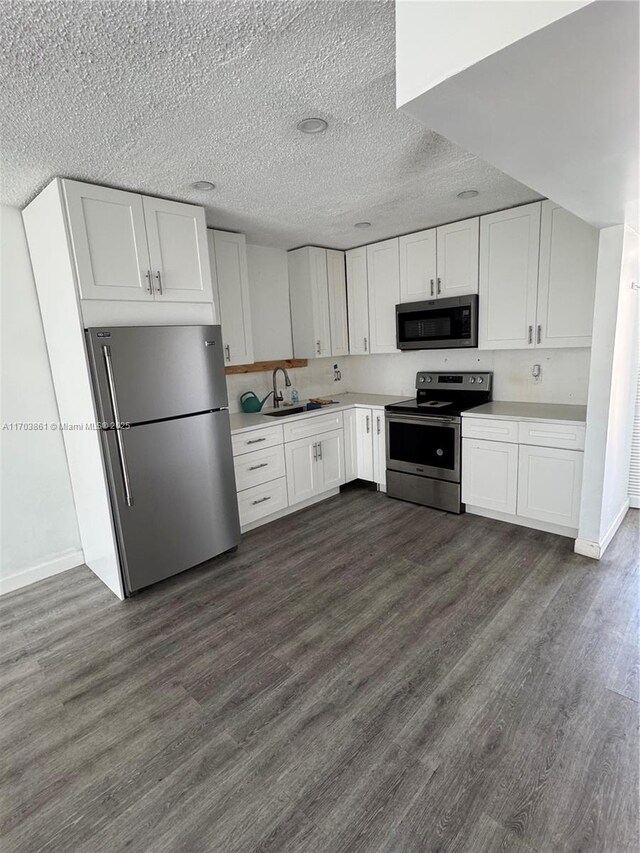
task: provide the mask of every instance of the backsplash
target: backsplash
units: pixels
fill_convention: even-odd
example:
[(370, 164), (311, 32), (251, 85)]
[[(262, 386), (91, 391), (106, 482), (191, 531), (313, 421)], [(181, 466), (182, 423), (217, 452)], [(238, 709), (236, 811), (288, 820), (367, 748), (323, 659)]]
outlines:
[[(284, 395), (285, 400), (289, 399), (290, 391), (295, 387), (299, 391), (300, 399), (304, 401), (313, 396), (334, 396), (351, 389), (349, 388), (346, 365), (356, 357), (334, 357), (309, 360), (307, 368), (287, 369), (292, 383), (292, 388), (285, 388), (283, 375), (278, 373), (278, 388)], [(240, 397), (245, 391), (253, 391), (262, 399), (272, 388), (272, 371), (259, 373), (233, 374), (227, 376), (227, 384), (230, 412), (241, 412)], [(333, 365), (338, 362), (342, 375), (342, 381), (333, 382)], [(265, 408), (272, 408), (272, 397), (265, 404)]]
[[(585, 405), (587, 401), (590, 355), (590, 348), (484, 351), (451, 350), (343, 357), (310, 360), (308, 367), (288, 370), (293, 386), (297, 388), (303, 401), (315, 395), (337, 398), (346, 391), (386, 394), (410, 397), (415, 394), (415, 374), (420, 370), (451, 371), (494, 371), (494, 399), (527, 402), (568, 403)], [(230, 410), (234, 412), (240, 411), (239, 396), (250, 389), (262, 399), (272, 389), (272, 373), (259, 373), (227, 375)], [(531, 374), (533, 364), (541, 364), (542, 380), (536, 384)], [(333, 366), (337, 362), (343, 376), (341, 382), (333, 382)], [(278, 385), (288, 400), (290, 390), (283, 387), (283, 377), (279, 374)], [(272, 406), (271, 399), (264, 406)]]

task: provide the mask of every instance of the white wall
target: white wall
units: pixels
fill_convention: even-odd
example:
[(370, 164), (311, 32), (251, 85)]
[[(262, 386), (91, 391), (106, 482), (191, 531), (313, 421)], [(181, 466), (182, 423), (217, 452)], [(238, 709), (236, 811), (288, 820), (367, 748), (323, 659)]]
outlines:
[[(0, 565), (0, 580), (3, 592), (81, 562), (80, 542), (65, 453), (61, 433), (52, 430), (14, 431), (3, 429), (0, 437), (1, 459), (1, 498), (2, 547)], [(20, 210), (3, 205), (0, 215), (0, 271), (2, 299), (1, 324), (2, 377), (1, 396), (3, 424), (14, 422), (57, 424), (58, 415), (34, 283)]]
[(259, 361), (291, 358), (293, 353), (289, 301), (288, 264), (286, 250), (247, 244), (248, 275), (253, 334), (254, 360)]
[[(450, 350), (446, 351), (421, 351), (391, 355), (350, 356), (346, 368), (349, 390), (412, 396), (415, 392), (415, 375), (420, 370), (494, 371), (494, 399), (515, 401), (586, 404), (588, 384), (590, 349), (546, 349), (545, 350), (481, 351)], [(541, 364), (543, 381), (535, 384), (531, 372), (533, 364)]]
[(581, 512), (576, 550), (591, 556), (601, 556), (622, 518), (628, 502), (628, 485), (636, 378), (638, 359), (639, 293), (630, 286), (632, 281), (638, 282), (638, 234), (621, 225), (604, 229), (600, 232), (588, 407)]
[(587, 4), (591, 0), (577, 0), (573, 2), (558, 0), (523, 0), (519, 2), (498, 2), (471, 0), (456, 2), (448, 0), (396, 0), (396, 100), (399, 107), (442, 81), (516, 41)]

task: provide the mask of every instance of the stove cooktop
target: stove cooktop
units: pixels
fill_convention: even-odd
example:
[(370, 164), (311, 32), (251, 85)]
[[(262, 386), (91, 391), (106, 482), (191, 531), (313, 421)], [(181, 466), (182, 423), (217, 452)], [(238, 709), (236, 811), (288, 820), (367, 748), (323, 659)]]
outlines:
[(462, 412), (480, 405), (491, 400), (492, 373), (463, 373), (419, 372), (416, 377), (417, 397), (388, 405), (384, 408), (389, 412), (418, 415), (432, 417), (459, 417)]

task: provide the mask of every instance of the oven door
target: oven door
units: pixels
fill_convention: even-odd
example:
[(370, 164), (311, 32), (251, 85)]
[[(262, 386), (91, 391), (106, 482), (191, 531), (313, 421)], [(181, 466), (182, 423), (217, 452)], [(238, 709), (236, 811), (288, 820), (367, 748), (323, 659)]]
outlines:
[(387, 468), (390, 470), (455, 482), (460, 482), (461, 428), (459, 419), (451, 418), (437, 418), (403, 415), (387, 412), (386, 417), (386, 448)]

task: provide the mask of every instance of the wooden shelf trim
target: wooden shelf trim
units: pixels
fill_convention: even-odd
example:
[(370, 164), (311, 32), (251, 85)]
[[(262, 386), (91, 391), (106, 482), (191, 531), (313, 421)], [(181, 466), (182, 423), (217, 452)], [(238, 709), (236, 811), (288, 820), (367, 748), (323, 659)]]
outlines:
[(236, 365), (225, 367), (225, 374), (229, 375), (271, 371), (277, 367), (292, 368), (305, 367), (309, 364), (307, 359), (283, 359), (281, 360), (256, 362), (251, 364)]

